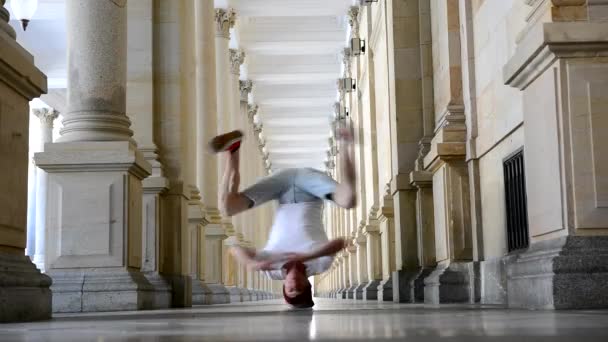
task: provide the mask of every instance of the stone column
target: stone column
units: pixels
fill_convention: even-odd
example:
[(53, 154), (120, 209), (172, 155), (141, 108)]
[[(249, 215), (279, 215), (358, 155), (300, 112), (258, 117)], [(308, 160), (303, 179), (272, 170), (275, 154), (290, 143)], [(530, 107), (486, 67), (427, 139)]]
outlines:
[[(217, 112), (218, 117), (217, 124), (217, 130), (219, 134), (230, 130), (231, 124), (230, 120), (232, 107), (231, 102), (234, 92), (231, 86), (231, 70), (229, 49), (230, 29), (234, 26), (236, 19), (236, 15), (233, 9), (227, 9), (217, 8), (215, 11), (216, 35), (215, 39), (216, 69)], [(227, 248), (234, 243), (235, 230), (231, 218), (222, 218), (222, 226), (227, 239), (225, 244), (222, 249), (223, 271), (223, 281), (225, 286), (234, 286), (233, 282), (235, 277), (234, 273), (235, 265), (232, 257), (227, 252)], [(224, 167), (223, 163), (218, 163), (218, 181), (222, 179)]]
[(168, 189), (168, 182), (164, 175), (164, 169), (160, 160), (155, 132), (154, 103), (150, 100), (154, 98), (153, 31), (154, 24), (153, 15), (154, 10), (153, 0), (129, 1), (127, 7), (128, 26), (127, 81), (127, 113), (133, 121), (134, 136), (145, 159), (152, 167), (152, 175), (143, 180), (142, 219), (142, 272), (153, 287), (153, 308), (158, 309), (171, 307), (171, 286), (169, 281), (159, 273), (161, 219), (160, 210), (160, 196)]
[(151, 174), (151, 167), (137, 149), (131, 137), (130, 120), (125, 116), (127, 48), (126, 1), (104, 1), (85, 2), (70, 0), (66, 2), (67, 12), (68, 68), (68, 109), (64, 117), (59, 143), (46, 145), (45, 151), (36, 155), (36, 163), (50, 174), (47, 198), (47, 220), (48, 238), (46, 262), (48, 273), (53, 279), (53, 310), (59, 312), (134, 310), (151, 307), (150, 284), (140, 271), (142, 255), (142, 179)]
[[(36, 210), (35, 221), (35, 244), (33, 260), (39, 270), (45, 273), (45, 254), (46, 232), (46, 198), (48, 183), (48, 174), (42, 170), (38, 170), (36, 174), (36, 199), (35, 206)], [(53, 141), (53, 126), (54, 120), (58, 117), (59, 113), (52, 109), (44, 108), (42, 109), (34, 109), (33, 113), (39, 118), (41, 126), (41, 145), (39, 151), (44, 150), (44, 145)]]
[(377, 218), (380, 236), (381, 254), (382, 280), (378, 286), (378, 301), (393, 301), (393, 281), (392, 276), (395, 269), (395, 229), (393, 199), (389, 192), (389, 188), (387, 185), (387, 190), (383, 199), (383, 203), (379, 209)]
[[(230, 117), (230, 100), (232, 92), (230, 86), (230, 74), (229, 51), (230, 29), (234, 26), (236, 19), (236, 15), (233, 9), (229, 9), (215, 8), (215, 22), (216, 26), (215, 45), (216, 79), (217, 103), (217, 119), (218, 117), (217, 127), (218, 131), (226, 131), (229, 127), (229, 122), (225, 121)], [(220, 170), (223, 168), (220, 164)]]
[(216, 37), (215, 10), (211, 1), (201, 1), (193, 0), (194, 4), (195, 32), (196, 104), (196, 184), (200, 192), (202, 202), (204, 206), (204, 217), (202, 231), (202, 238), (200, 258), (198, 261), (200, 278), (205, 284), (210, 293), (207, 302), (215, 304), (228, 302), (227, 292), (221, 281), (221, 273), (222, 251), (214, 246), (224, 235), (219, 210), (217, 209), (218, 201), (217, 197), (219, 180), (218, 173), (218, 158), (208, 154), (206, 148), (208, 141), (214, 137), (218, 131), (217, 94), (215, 41)]
[[(445, 54), (433, 53), (434, 75), (434, 110), (435, 132), (430, 144), (430, 150), (423, 159), (424, 171), (433, 173), (433, 188), (435, 237), (436, 255), (438, 266), (425, 281), (425, 302), (430, 303), (455, 302), (467, 302), (473, 299), (473, 245), (470, 214), (469, 177), (466, 162), (466, 148), (467, 130), (462, 89), (462, 69), (460, 31), (461, 27), (458, 0), (449, 0), (441, 3), (431, 2), (431, 18), (433, 30), (432, 48), (433, 52), (445, 50)], [(438, 39), (443, 35), (448, 39)], [(425, 132), (427, 123), (425, 118)]]
[(416, 198), (417, 224), (417, 258), (420, 265), (420, 269), (417, 275), (411, 278), (409, 286), (411, 290), (410, 297), (413, 302), (424, 302), (424, 279), (430, 275), (436, 266), (435, 249), (435, 236), (434, 227), (433, 204), (432, 173), (421, 171), (415, 171), (410, 174), (411, 185), (417, 188)]
[(0, 56), (0, 120), (7, 124), (0, 125), (0, 159), (5, 166), (0, 181), (2, 192), (0, 201), (0, 322), (30, 321), (46, 319), (50, 319), (52, 294), (49, 288), (52, 279), (41, 273), (24, 253), (26, 244), (27, 195), (29, 116), (29, 101), (47, 91), (46, 76), (35, 67), (33, 57), (15, 41), (15, 32), (8, 23), (10, 13), (4, 8), (5, 0), (0, 0), (0, 45), (2, 49)]
[(510, 307), (561, 309), (608, 308), (608, 294), (604, 288), (608, 278), (608, 236), (608, 149), (607, 128), (608, 61), (605, 57), (608, 53), (608, 21), (605, 1), (546, 1), (530, 0), (525, 3), (531, 6), (527, 24), (520, 34), (515, 53), (503, 68), (504, 79), (507, 84), (523, 92), (525, 179), (530, 246), (507, 263), (507, 300)]

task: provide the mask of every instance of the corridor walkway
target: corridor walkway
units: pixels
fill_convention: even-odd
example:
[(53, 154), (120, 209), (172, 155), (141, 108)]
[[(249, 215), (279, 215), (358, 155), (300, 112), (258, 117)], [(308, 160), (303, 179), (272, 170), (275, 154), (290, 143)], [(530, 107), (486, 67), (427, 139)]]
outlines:
[(317, 299), (317, 305), (314, 311), (290, 311), (280, 300), (272, 301), (221, 305), (180, 310), (168, 310), (141, 312), (80, 314), (57, 316), (50, 322), (0, 325), (0, 341), (93, 341), (98, 342), (121, 341), (240, 341), (361, 340), (388, 341), (528, 341), (608, 341), (608, 311), (534, 311), (510, 310), (489, 306), (444, 305), (440, 308), (400, 304)]

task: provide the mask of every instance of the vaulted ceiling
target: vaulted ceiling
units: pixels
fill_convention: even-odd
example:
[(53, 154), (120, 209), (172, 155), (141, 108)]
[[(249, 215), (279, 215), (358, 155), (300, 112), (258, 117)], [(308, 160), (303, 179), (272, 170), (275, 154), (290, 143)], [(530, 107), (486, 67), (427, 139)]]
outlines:
[[(347, 9), (354, 4), (354, 0), (215, 0), (216, 7), (233, 7), (237, 13), (237, 25), (233, 31), (231, 45), (245, 50), (247, 57), (241, 78), (254, 81), (253, 100), (258, 106), (268, 150), (273, 169), (292, 167), (312, 167), (325, 170), (325, 161), (334, 102), (338, 99), (336, 81), (340, 76), (342, 68), (342, 53), (345, 46), (348, 32)], [(37, 12), (26, 33), (17, 28), (20, 43), (35, 55), (37, 65), (49, 76), (49, 88), (66, 88), (66, 77), (65, 0), (40, 0)], [(51, 90), (54, 96), (47, 96), (48, 101), (61, 100), (60, 92)], [(19, 24), (12, 20), (12, 24), (16, 29)]]

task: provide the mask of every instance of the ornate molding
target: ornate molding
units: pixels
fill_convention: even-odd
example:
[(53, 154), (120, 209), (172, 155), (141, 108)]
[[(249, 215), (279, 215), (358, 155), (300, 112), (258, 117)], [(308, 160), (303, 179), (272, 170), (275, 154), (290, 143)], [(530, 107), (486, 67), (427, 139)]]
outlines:
[(231, 8), (227, 9), (219, 8), (215, 8), (216, 37), (221, 37), (226, 39), (230, 39), (230, 29), (235, 26), (236, 20), (236, 12)]
[(235, 75), (240, 75), (240, 66), (244, 63), (246, 55), (244, 51), (240, 49), (229, 49), (229, 56), (231, 67), (231, 73)]
[(54, 121), (58, 116), (59, 114), (60, 113), (51, 108), (37, 108), (32, 110), (32, 113), (40, 120), (41, 124), (48, 126), (52, 128), (53, 126)]
[(239, 89), (240, 93), (241, 101), (247, 102), (248, 100), (248, 95), (252, 92), (253, 86), (253, 82), (250, 80), (239, 80)]

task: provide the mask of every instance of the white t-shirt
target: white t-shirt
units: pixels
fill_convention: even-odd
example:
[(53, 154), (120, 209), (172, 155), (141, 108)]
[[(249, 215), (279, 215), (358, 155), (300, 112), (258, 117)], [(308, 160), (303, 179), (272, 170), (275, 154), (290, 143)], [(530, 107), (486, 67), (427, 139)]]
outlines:
[[(322, 215), (324, 203), (320, 199), (319, 201), (282, 204), (278, 207), (268, 242), (265, 247), (260, 253), (259, 257), (262, 258), (269, 253), (309, 253), (319, 248), (329, 241), (323, 227)], [(333, 260), (333, 256), (326, 256), (305, 262), (308, 276), (319, 274), (327, 270), (331, 265)], [(285, 278), (284, 270), (282, 268), (285, 262), (278, 262), (273, 265), (274, 270), (266, 271), (266, 275), (275, 280), (281, 280)]]

